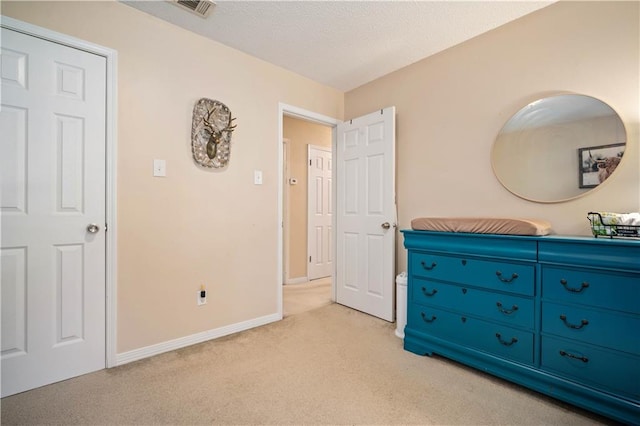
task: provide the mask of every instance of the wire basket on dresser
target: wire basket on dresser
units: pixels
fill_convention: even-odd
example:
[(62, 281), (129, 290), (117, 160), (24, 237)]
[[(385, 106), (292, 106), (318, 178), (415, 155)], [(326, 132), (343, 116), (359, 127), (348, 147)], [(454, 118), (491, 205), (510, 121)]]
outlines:
[(616, 237), (631, 238), (640, 238), (640, 225), (623, 223), (619, 222), (620, 217), (627, 216), (615, 213), (599, 212), (590, 212), (586, 215), (589, 221), (592, 233), (596, 238), (602, 236), (612, 238)]

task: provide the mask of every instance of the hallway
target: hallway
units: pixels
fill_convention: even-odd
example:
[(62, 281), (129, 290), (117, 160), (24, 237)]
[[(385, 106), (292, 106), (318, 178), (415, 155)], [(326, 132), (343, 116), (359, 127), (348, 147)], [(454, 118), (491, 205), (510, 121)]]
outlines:
[(283, 295), (284, 317), (290, 316), (322, 307), (331, 304), (331, 277), (327, 277), (301, 284), (291, 284), (283, 286)]

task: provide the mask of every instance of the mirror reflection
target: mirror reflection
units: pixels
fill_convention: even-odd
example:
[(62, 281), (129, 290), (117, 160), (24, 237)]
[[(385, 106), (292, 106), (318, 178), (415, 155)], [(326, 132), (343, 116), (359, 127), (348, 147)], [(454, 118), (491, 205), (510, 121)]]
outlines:
[(504, 126), (495, 140), (491, 155), (492, 166), (496, 176), (505, 188), (519, 197), (538, 202), (560, 202), (579, 197), (601, 184), (616, 170), (623, 156), (626, 144), (626, 132), (622, 121), (616, 112), (604, 102), (589, 96), (569, 94), (540, 99), (527, 105), (515, 114)]

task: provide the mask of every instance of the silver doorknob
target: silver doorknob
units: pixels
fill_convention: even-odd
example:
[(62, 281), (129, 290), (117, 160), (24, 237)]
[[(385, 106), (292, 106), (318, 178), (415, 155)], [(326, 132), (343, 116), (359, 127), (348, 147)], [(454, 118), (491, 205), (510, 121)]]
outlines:
[(100, 227), (96, 224), (92, 223), (87, 226), (87, 231), (90, 233), (96, 233), (99, 231)]
[(389, 229), (391, 226), (389, 222), (386, 222), (382, 224), (381, 223), (381, 227), (384, 229)]

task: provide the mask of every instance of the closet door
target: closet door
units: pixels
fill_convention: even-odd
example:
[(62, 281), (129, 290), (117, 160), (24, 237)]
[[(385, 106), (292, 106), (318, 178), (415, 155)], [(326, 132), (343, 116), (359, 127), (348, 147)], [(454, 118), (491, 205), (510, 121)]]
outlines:
[(100, 369), (105, 367), (105, 146), (106, 58), (7, 29), (2, 29), (2, 106), (0, 117), (3, 133), (0, 145), (0, 178), (2, 183), (0, 205), (2, 214), (0, 251), (2, 300), (2, 397)]

